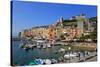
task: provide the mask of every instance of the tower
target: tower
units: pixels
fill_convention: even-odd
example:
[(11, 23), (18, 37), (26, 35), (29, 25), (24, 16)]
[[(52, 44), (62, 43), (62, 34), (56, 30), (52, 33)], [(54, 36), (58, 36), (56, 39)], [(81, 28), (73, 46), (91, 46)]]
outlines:
[(81, 14), (83, 15), (76, 16), (77, 24), (77, 28), (79, 32), (79, 33), (77, 34), (81, 36), (84, 31), (84, 25), (85, 19), (85, 15)]
[(60, 17), (56, 23), (56, 28), (55, 26), (56, 34), (56, 38), (59, 39), (60, 39), (61, 34), (62, 34), (63, 22), (63, 17)]

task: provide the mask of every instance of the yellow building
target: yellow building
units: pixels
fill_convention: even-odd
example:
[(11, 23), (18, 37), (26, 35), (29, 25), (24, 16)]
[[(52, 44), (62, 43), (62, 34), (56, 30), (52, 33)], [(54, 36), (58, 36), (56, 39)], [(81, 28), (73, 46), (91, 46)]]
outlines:
[(42, 38), (47, 38), (48, 34), (48, 26), (42, 26), (38, 27), (33, 27), (32, 30), (32, 36), (36, 37), (40, 36)]

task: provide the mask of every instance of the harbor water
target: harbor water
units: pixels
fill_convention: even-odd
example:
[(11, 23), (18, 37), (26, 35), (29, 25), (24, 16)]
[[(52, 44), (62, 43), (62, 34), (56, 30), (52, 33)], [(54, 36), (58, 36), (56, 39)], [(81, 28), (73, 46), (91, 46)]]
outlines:
[(60, 46), (56, 46), (49, 48), (41, 49), (35, 48), (31, 50), (27, 50), (29, 51), (23, 49), (19, 47), (21, 43), (20, 41), (12, 41), (12, 64), (17, 65), (28, 65), (29, 63), (30, 62), (34, 60), (35, 59), (39, 59), (37, 58), (44, 59), (57, 59), (62, 56), (63, 56), (63, 53), (56, 53), (56, 50), (57, 52), (60, 48)]
[[(11, 52), (12, 56), (11, 57), (12, 61), (11, 59), (12, 65), (21, 65), (19, 66), (25, 65), (29, 65), (29, 63), (36, 59), (53, 59), (57, 60), (62, 57), (64, 57), (64, 56), (66, 53), (60, 51), (64, 51), (65, 50), (61, 48), (66, 46), (62, 45), (58, 45), (50, 47), (44, 48), (39, 48), (35, 47), (32, 49), (26, 50), (20, 47), (20, 46), (22, 42), (20, 41), (12, 41), (12, 45), (11, 43), (12, 47), (11, 45), (12, 49), (12, 54)], [(76, 45), (80, 45), (84, 44), (83, 45), (87, 43), (83, 43), (84, 42), (80, 43), (76, 42), (78, 43), (73, 42), (75, 43), (69, 43), (71, 44)], [(80, 57), (83, 56), (84, 56), (84, 52), (79, 53), (81, 54)], [(95, 43), (89, 43), (87, 44), (93, 45), (97, 43)], [(91, 52), (93, 56), (95, 53)], [(70, 53), (68, 52), (67, 52), (68, 54)], [(59, 50), (60, 52), (58, 52)]]

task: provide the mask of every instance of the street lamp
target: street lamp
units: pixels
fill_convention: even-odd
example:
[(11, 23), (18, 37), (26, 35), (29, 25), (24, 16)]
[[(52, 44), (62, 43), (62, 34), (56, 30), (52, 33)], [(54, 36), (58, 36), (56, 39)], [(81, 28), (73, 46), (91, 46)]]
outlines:
[(70, 53), (71, 47), (68, 47), (69, 53), (69, 64), (70, 62)]

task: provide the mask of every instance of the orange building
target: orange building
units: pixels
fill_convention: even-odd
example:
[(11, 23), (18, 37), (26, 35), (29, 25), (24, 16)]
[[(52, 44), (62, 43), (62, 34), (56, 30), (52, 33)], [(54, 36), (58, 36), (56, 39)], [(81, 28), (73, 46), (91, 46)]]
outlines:
[(50, 27), (49, 25), (48, 32), (48, 39), (51, 40), (55, 40), (56, 35), (55, 28), (52, 24)]

